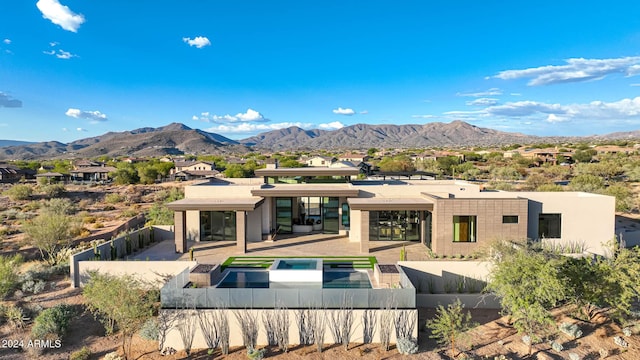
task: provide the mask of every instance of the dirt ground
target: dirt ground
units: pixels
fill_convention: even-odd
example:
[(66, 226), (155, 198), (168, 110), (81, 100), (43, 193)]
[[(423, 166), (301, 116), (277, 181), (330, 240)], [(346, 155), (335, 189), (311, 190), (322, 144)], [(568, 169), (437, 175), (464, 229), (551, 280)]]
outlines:
[[(120, 347), (122, 339), (117, 335), (105, 337), (102, 325), (94, 319), (92, 315), (84, 310), (81, 290), (70, 288), (68, 279), (59, 279), (54, 290), (18, 301), (41, 305), (44, 309), (59, 303), (74, 304), (79, 314), (73, 319), (70, 327), (59, 348), (46, 350), (42, 355), (28, 348), (29, 327), (19, 331), (12, 330), (6, 323), (0, 327), (0, 340), (23, 340), (25, 345), (22, 349), (14, 349), (0, 346), (0, 359), (25, 359), (58, 360), (68, 359), (70, 354), (86, 345), (91, 351), (91, 359), (101, 359), (108, 353), (115, 351), (122, 353)], [(547, 341), (533, 346), (533, 359), (570, 359), (570, 353), (576, 353), (580, 359), (599, 359), (606, 349), (607, 359), (640, 359), (640, 338), (637, 334), (626, 338), (618, 326), (604, 317), (600, 317), (592, 324), (579, 321), (558, 312), (556, 316), (557, 324), (564, 321), (578, 323), (584, 334), (580, 339), (574, 340), (561, 333), (556, 336), (556, 341), (562, 343), (565, 350), (561, 352), (553, 351)], [(347, 351), (341, 346), (326, 343), (323, 353), (318, 353), (315, 346), (304, 346), (292, 345), (287, 353), (282, 353), (276, 348), (268, 347), (264, 357), (283, 360), (304, 359), (449, 359), (447, 351), (438, 346), (424, 329), (425, 320), (434, 316), (435, 310), (422, 308), (419, 312), (419, 337), (420, 353), (410, 356), (400, 355), (392, 344), (390, 351), (384, 351), (378, 344), (351, 344)], [(468, 358), (481, 359), (492, 358), (501, 354), (510, 359), (527, 358), (527, 347), (522, 343), (521, 338), (507, 322), (506, 318), (500, 316), (497, 310), (472, 310), (473, 320), (481, 325), (471, 331), (467, 339), (474, 347), (468, 347), (464, 353)], [(136, 335), (134, 338), (132, 359), (227, 359), (234, 360), (247, 359), (246, 351), (242, 348), (232, 348), (229, 355), (223, 356), (217, 351), (210, 355), (204, 349), (194, 350), (189, 358), (184, 351), (168, 356), (161, 355), (157, 349), (157, 342), (145, 340)], [(624, 349), (613, 343), (613, 336), (623, 336), (630, 346)]]

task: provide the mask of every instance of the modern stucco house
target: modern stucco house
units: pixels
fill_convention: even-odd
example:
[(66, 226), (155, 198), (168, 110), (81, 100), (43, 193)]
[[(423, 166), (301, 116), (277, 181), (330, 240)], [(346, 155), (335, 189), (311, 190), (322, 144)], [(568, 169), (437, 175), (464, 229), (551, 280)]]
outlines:
[(366, 254), (379, 241), (418, 241), (438, 255), (470, 255), (498, 239), (529, 239), (569, 243), (583, 243), (590, 253), (605, 254), (605, 244), (614, 237), (615, 198), (610, 196), (578, 192), (519, 192), (485, 191), (478, 185), (462, 181), (412, 180), (390, 180), (384, 181), (354, 180), (360, 171), (356, 168), (279, 168), (275, 167), (256, 170), (257, 178), (216, 180), (186, 187), (184, 199), (168, 204), (175, 213), (175, 239), (177, 252), (187, 252), (187, 241), (236, 241), (238, 249), (246, 252), (247, 242), (267, 241), (275, 231), (279, 234), (314, 231), (347, 236), (350, 242), (359, 243), (360, 254)]

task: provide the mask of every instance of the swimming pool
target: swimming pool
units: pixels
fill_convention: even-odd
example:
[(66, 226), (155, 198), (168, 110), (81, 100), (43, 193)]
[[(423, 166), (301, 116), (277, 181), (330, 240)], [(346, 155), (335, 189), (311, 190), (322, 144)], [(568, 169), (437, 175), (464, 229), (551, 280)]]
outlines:
[(216, 287), (221, 288), (294, 288), (298, 287), (305, 288), (350, 288), (368, 289), (372, 288), (371, 282), (366, 272), (351, 270), (337, 270), (323, 271), (323, 276), (322, 283), (310, 282), (288, 282), (284, 281), (272, 282), (269, 281), (269, 272), (262, 270), (254, 270), (234, 269), (227, 272), (227, 273)]

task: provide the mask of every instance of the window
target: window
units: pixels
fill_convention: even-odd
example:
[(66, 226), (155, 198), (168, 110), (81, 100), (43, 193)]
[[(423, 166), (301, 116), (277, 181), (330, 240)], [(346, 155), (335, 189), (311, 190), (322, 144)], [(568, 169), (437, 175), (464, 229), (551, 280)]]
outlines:
[(504, 215), (502, 218), (502, 223), (505, 224), (518, 224), (518, 216), (516, 215)]
[(476, 226), (477, 216), (453, 216), (453, 223), (454, 227), (453, 236), (453, 242), (476, 242)]
[(561, 214), (539, 214), (538, 233), (538, 238), (561, 238)]
[(349, 211), (349, 207), (348, 203), (343, 203), (342, 206), (342, 219), (341, 219), (343, 227), (348, 227), (350, 226)]
[(200, 239), (203, 241), (232, 241), (236, 240), (236, 215), (235, 211), (200, 211), (200, 220), (201, 228)]

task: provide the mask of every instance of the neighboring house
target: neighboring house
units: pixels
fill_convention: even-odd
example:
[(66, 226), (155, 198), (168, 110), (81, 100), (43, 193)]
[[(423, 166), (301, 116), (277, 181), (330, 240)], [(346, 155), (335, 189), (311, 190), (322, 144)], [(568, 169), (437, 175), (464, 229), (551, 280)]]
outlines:
[(215, 170), (215, 165), (213, 162), (199, 161), (176, 161), (174, 164), (174, 172), (189, 171), (208, 171)]
[(17, 182), (24, 176), (24, 172), (20, 169), (14, 166), (4, 164), (0, 164), (0, 183), (10, 183)]
[(327, 167), (337, 160), (337, 159), (333, 157), (321, 156), (316, 156), (309, 158), (306, 162), (307, 165), (311, 167)]
[(95, 167), (101, 167), (106, 165), (104, 163), (88, 160), (83, 160), (85, 159), (81, 160), (78, 160), (73, 163), (74, 169), (86, 168)]
[(214, 162), (198, 161), (176, 161), (174, 164), (175, 168), (171, 169), (171, 178), (175, 180), (185, 180), (203, 179), (213, 177), (219, 174), (219, 171), (215, 170)]
[(41, 173), (34, 176), (38, 179), (42, 179), (41, 178), (47, 179), (47, 182), (57, 182), (64, 181), (66, 177), (65, 175), (60, 173), (54, 172), (44, 172), (46, 173)]
[(115, 167), (102, 165), (104, 166), (84, 166), (78, 167), (70, 172), (71, 178), (74, 181), (106, 181), (110, 180), (109, 174), (118, 170)]
[(353, 161), (339, 160), (328, 166), (331, 168), (358, 168), (362, 174), (366, 174), (366, 175), (370, 174), (371, 170), (371, 165), (367, 163), (360, 161)]
[(338, 158), (338, 161), (345, 161), (352, 162), (356, 164), (360, 163), (361, 162), (366, 162), (370, 160), (370, 156), (369, 156), (365, 154), (345, 154)]
[(186, 181), (191, 180), (204, 179), (214, 177), (220, 173), (216, 170), (184, 170), (182, 171), (176, 172), (172, 174), (173, 180), (179, 180)]
[(550, 242), (584, 244), (590, 253), (605, 254), (605, 244), (614, 237), (615, 197), (579, 192), (494, 192), (482, 191), (480, 186), (462, 181), (429, 181), (397, 180), (389, 181), (351, 180), (359, 174), (358, 168), (340, 168), (272, 168), (255, 170), (256, 176), (263, 178), (263, 184), (227, 181), (214, 181), (185, 187), (185, 198), (167, 205), (175, 212), (175, 240), (178, 253), (187, 251), (187, 241), (235, 241), (240, 252), (245, 252), (247, 242), (258, 242), (268, 238), (276, 229), (278, 233), (294, 233), (303, 218), (311, 219), (319, 225), (316, 231), (347, 236), (350, 242), (359, 244), (360, 253), (366, 254), (382, 242), (419, 242), (436, 254), (449, 256), (473, 254), (484, 250), (494, 241), (502, 239), (523, 240), (528, 239)]

